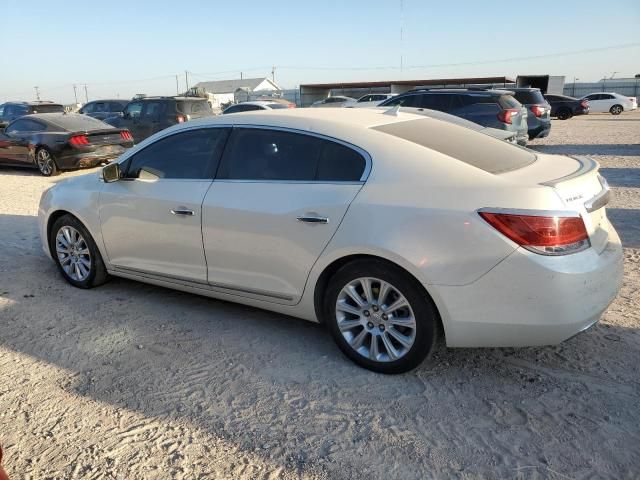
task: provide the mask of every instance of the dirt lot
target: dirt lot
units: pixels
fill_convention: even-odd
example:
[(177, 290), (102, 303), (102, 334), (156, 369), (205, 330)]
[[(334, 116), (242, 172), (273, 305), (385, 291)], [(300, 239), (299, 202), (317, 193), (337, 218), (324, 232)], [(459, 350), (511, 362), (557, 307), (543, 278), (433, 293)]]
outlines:
[(493, 478), (639, 478), (640, 470), (640, 112), (620, 116), (596, 115), (554, 123), (550, 137), (531, 144), (543, 152), (590, 154), (600, 161), (616, 195), (608, 211), (625, 244), (625, 282), (621, 293), (597, 327), (559, 346), (524, 349), (447, 349), (441, 346), (430, 363), (402, 376), (382, 376), (362, 370), (343, 358), (322, 327), (271, 313), (119, 279), (87, 292), (67, 285), (41, 251), (37, 228), (37, 205), (41, 192), (51, 183), (34, 172), (0, 169), (0, 440), (6, 448), (8, 473), (15, 479), (306, 478), (356, 479)]

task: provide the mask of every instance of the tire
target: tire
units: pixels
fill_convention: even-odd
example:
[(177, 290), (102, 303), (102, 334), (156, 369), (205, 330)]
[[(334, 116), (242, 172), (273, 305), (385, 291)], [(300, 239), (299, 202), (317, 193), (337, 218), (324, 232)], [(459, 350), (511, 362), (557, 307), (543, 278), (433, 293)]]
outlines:
[(572, 113), (570, 109), (566, 108), (562, 108), (558, 110), (557, 114), (557, 118), (560, 120), (566, 120), (571, 118), (572, 117)]
[[(417, 280), (395, 265), (379, 260), (356, 260), (344, 266), (330, 279), (324, 300), (324, 320), (338, 346), (347, 357), (360, 366), (378, 373), (395, 374), (410, 371), (422, 363), (432, 351), (436, 342), (439, 322), (437, 312), (429, 297)], [(403, 296), (406, 301), (407, 307), (393, 308)], [(379, 298), (382, 282), (386, 283), (384, 298)], [(370, 296), (367, 302), (364, 285), (369, 285)], [(361, 307), (357, 307), (356, 299), (353, 295), (359, 296)]]
[(54, 176), (59, 174), (59, 170), (53, 156), (48, 149), (44, 147), (41, 147), (36, 150), (35, 157), (35, 162), (36, 166), (42, 175), (47, 177)]
[(610, 108), (610, 113), (613, 115), (620, 115), (624, 110), (622, 106), (618, 104), (614, 105)]
[(74, 216), (68, 214), (61, 217), (55, 221), (49, 234), (50, 251), (63, 277), (72, 285), (79, 288), (91, 288), (104, 284), (109, 278), (107, 271), (100, 253), (92, 237), (84, 225)]

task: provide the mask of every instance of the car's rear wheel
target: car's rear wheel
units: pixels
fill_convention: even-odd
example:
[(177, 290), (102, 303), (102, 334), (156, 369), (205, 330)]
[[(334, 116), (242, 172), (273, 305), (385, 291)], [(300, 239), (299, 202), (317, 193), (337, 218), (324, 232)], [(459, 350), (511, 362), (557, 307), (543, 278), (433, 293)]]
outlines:
[(52, 255), (62, 274), (67, 281), (78, 288), (89, 288), (101, 285), (107, 281), (108, 277), (107, 271), (99, 251), (93, 239), (87, 229), (78, 219), (71, 215), (64, 215), (55, 221), (51, 229), (49, 241)]
[(572, 113), (570, 109), (566, 108), (563, 108), (557, 111), (557, 118), (560, 120), (566, 120), (571, 118), (572, 117)]
[(36, 152), (35, 157), (36, 165), (38, 169), (43, 176), (56, 176), (59, 172), (53, 156), (47, 148), (41, 147)]
[(613, 115), (618, 115), (622, 113), (623, 111), (623, 107), (620, 105), (613, 105), (610, 109), (610, 113)]
[(344, 354), (360, 366), (381, 373), (402, 373), (417, 367), (432, 351), (437, 336), (438, 326), (437, 313), (429, 297), (416, 280), (400, 268), (386, 262), (375, 260), (357, 260), (346, 265), (331, 278), (325, 297), (324, 311), (325, 319), (334, 339)]

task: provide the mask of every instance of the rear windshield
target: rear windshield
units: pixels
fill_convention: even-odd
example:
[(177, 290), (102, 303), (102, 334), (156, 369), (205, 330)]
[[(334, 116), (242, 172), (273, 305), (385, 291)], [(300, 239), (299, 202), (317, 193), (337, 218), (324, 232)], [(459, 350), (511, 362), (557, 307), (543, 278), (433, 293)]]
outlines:
[(493, 174), (497, 174), (522, 168), (534, 162), (536, 158), (533, 152), (472, 130), (448, 123), (431, 119), (419, 119), (371, 127), (373, 129), (414, 143), (449, 156), (472, 166)]
[(193, 115), (197, 115), (204, 116), (213, 114), (211, 107), (207, 101), (203, 99), (204, 100), (192, 101), (177, 101), (177, 108), (179, 112), (186, 114)]
[(507, 109), (511, 108), (515, 108), (519, 109), (522, 108), (522, 104), (512, 96), (510, 95), (502, 95), (499, 99), (499, 103), (502, 108)]
[(69, 114), (67, 115), (54, 116), (53, 118), (46, 118), (47, 121), (67, 131), (85, 131), (115, 128), (95, 118), (84, 115), (76, 114)]
[(544, 104), (545, 100), (542, 94), (539, 90), (534, 90), (530, 91), (515, 91), (515, 98), (522, 104)]
[(64, 112), (64, 108), (62, 105), (54, 104), (45, 104), (41, 105), (35, 105), (31, 107), (31, 112), (36, 113), (60, 113)]

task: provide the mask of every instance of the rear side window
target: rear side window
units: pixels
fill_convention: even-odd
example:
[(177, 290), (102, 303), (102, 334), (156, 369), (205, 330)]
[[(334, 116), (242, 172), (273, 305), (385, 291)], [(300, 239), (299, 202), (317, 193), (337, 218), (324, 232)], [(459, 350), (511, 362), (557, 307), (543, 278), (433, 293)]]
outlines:
[(163, 179), (212, 179), (230, 130), (225, 128), (210, 128), (182, 132), (163, 138), (153, 143), (136, 154), (128, 160), (125, 177), (130, 178)]
[(16, 132), (16, 133), (25, 132), (37, 132), (46, 130), (46, 125), (36, 121), (24, 118), (24, 119), (18, 120), (9, 126), (6, 130), (7, 133)]
[(420, 119), (381, 125), (373, 128), (373, 129), (414, 143), (446, 155), (475, 167), (494, 174), (515, 170), (530, 164), (536, 160), (535, 155), (530, 151), (475, 131), (455, 125), (432, 119)]
[(360, 181), (366, 166), (366, 161), (360, 153), (344, 145), (312, 136), (292, 132), (264, 129), (238, 128), (233, 130), (216, 178), (224, 179), (267, 181)]
[(211, 108), (208, 102), (204, 100), (200, 101), (177, 101), (177, 107), (178, 111), (184, 114), (198, 114), (202, 115), (211, 114), (212, 112)]
[(546, 103), (542, 94), (539, 90), (533, 90), (529, 91), (515, 91), (515, 98), (522, 104), (541, 104)]

